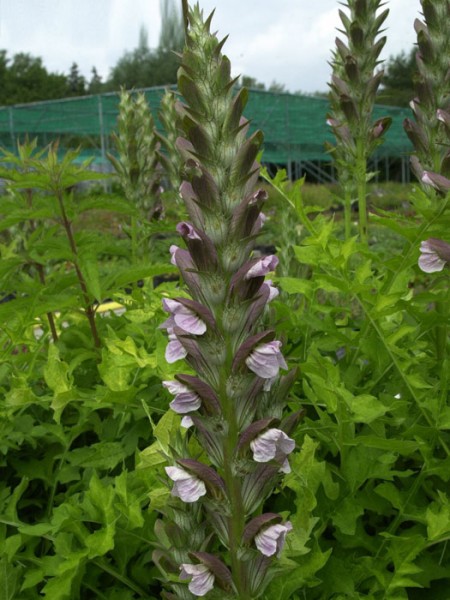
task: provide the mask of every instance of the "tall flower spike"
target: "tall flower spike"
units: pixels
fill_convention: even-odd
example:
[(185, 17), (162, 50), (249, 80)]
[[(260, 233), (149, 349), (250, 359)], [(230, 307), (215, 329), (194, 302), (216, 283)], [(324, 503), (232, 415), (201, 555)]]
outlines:
[[(185, 162), (182, 171), (185, 177), (179, 189), (190, 217), (176, 226), (187, 249), (171, 246), (171, 260), (180, 270), (185, 284), (192, 298), (164, 299), (164, 307), (170, 316), (163, 325), (169, 332), (168, 359), (173, 361), (184, 355), (196, 375), (176, 375), (176, 380), (163, 383), (175, 397), (170, 406), (176, 412), (188, 415), (186, 434), (173, 441), (174, 457), (178, 466), (166, 467), (166, 472), (173, 481), (172, 496), (181, 498), (183, 505), (174, 498), (165, 510), (167, 520), (171, 520), (171, 510), (192, 511), (204, 517), (205, 546), (185, 547), (186, 559), (166, 548), (172, 562), (178, 563), (193, 595), (203, 595), (214, 586), (224, 587), (228, 597), (241, 600), (260, 597), (264, 593), (266, 572), (281, 545), (283, 531), (273, 533), (265, 521), (266, 537), (261, 538), (262, 547), (267, 548), (266, 559), (247, 538), (246, 527), (258, 509), (275, 488), (282, 472), (288, 470), (287, 456), (296, 445), (278, 425), (286, 403), (289, 386), (278, 380), (280, 369), (288, 369), (275, 333), (265, 326), (270, 317), (268, 304), (278, 293), (266, 276), (278, 266), (277, 256), (253, 257), (253, 245), (264, 221), (262, 209), (267, 196), (265, 191), (255, 189), (260, 168), (255, 160), (262, 143), (261, 132), (249, 132), (250, 124), (243, 116), (248, 94), (244, 88), (235, 93), (228, 59), (220, 53), (223, 45), (210, 31), (211, 16), (205, 22), (199, 6), (187, 11), (188, 29), (179, 75), (179, 89), (186, 104), (178, 106), (183, 134), (176, 142)], [(197, 449), (201, 445), (202, 456), (189, 457), (189, 448)], [(204, 549), (208, 545), (216, 550), (214, 558), (205, 556)], [(188, 559), (195, 556), (202, 564), (193, 566)], [(276, 422), (280, 429), (269, 428)], [(189, 443), (194, 435), (197, 444)]]
[(372, 123), (372, 112), (376, 94), (383, 75), (383, 71), (374, 72), (379, 64), (379, 56), (386, 42), (386, 37), (378, 37), (382, 26), (389, 13), (388, 9), (377, 12), (384, 4), (384, 0), (347, 0), (341, 3), (348, 11), (338, 10), (346, 40), (346, 44), (338, 37), (332, 61), (333, 72), (330, 88), (331, 113), (327, 120), (338, 142), (336, 146), (329, 148), (334, 156), (339, 175), (339, 180), (344, 196), (345, 224), (346, 238), (350, 237), (351, 219), (351, 202), (353, 197), (358, 197), (360, 233), (362, 239), (366, 239), (367, 229), (366, 198), (367, 159), (382, 141), (382, 136), (390, 126), (390, 118), (382, 118)]
[(411, 160), (412, 169), (422, 185), (434, 187), (440, 196), (445, 196), (450, 188), (450, 106), (449, 96), (450, 76), (450, 37), (448, 33), (448, 23), (450, 19), (450, 0), (421, 0), (424, 21), (416, 20), (414, 26), (416, 31), (418, 50), (416, 57), (418, 72), (418, 81), (416, 85), (417, 97), (413, 99), (410, 105), (415, 119), (405, 119), (404, 128), (415, 148), (416, 154)]
[(160, 198), (162, 172), (157, 151), (159, 147), (154, 121), (144, 94), (142, 93), (135, 94), (122, 90), (120, 97), (118, 123), (118, 132), (112, 136), (118, 155), (119, 156), (107, 155), (119, 177), (120, 183), (130, 203), (146, 213), (147, 217), (153, 218), (161, 211)]

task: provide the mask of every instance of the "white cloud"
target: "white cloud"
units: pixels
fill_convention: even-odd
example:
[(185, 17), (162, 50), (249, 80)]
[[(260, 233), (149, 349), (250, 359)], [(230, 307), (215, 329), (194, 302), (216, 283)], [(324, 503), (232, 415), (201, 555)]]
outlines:
[[(338, 16), (339, 0), (317, 0), (313, 3), (301, 0), (199, 0), (206, 15), (217, 5), (213, 21), (213, 30), (218, 30), (219, 37), (230, 36), (224, 48), (232, 63), (234, 73), (250, 75), (268, 84), (275, 80), (286, 85), (287, 89), (308, 91), (325, 90), (330, 70), (328, 63), (340, 23)], [(93, 64), (105, 78), (122, 54), (137, 47), (140, 25), (147, 27), (151, 48), (158, 44), (160, 24), (159, 0), (0, 0), (0, 48), (5, 48), (10, 56), (17, 52), (24, 51), (43, 58), (44, 63), (49, 70), (67, 73), (72, 62), (77, 62), (82, 73), (89, 78)], [(388, 4), (391, 11), (387, 24), (388, 43), (383, 54), (384, 58), (411, 48), (415, 38), (413, 23), (418, 13), (418, 3), (407, 0), (393, 0)]]

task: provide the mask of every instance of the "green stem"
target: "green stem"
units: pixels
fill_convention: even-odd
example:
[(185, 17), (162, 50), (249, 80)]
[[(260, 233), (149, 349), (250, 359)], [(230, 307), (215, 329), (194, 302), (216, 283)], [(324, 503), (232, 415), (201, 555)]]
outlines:
[[(53, 313), (49, 312), (47, 314), (47, 318), (51, 332), (54, 343), (58, 340), (58, 336), (54, 319)], [(39, 279), (42, 285), (45, 285), (45, 277), (44, 268), (41, 264), (35, 262), (35, 266), (38, 273)]]
[(135, 265), (137, 260), (137, 248), (138, 244), (137, 240), (138, 230), (137, 223), (137, 219), (134, 215), (131, 218), (131, 246), (132, 264)]
[(351, 236), (351, 207), (352, 195), (350, 189), (346, 188), (344, 191), (344, 215), (345, 235), (345, 239), (348, 240)]
[[(227, 423), (227, 434), (223, 440), (223, 474), (230, 505), (230, 515), (228, 521), (228, 529), (230, 558), (233, 578), (237, 594), (237, 598), (241, 600), (251, 600), (245, 584), (246, 580), (243, 575), (243, 565), (239, 556), (245, 524), (245, 514), (242, 499), (241, 482), (234, 469), (235, 459), (235, 451), (238, 442), (239, 432), (234, 401), (227, 392), (227, 384), (232, 364), (234, 343), (230, 335), (224, 332), (223, 337), (228, 340), (226, 358), (220, 374), (219, 392), (223, 414)], [(222, 319), (217, 315), (221, 327)]]
[(356, 180), (359, 216), (359, 228), (360, 238), (362, 242), (366, 243), (367, 241), (368, 224), (367, 217), (367, 206), (366, 202), (367, 190), (367, 176), (366, 178), (367, 162), (366, 149), (363, 138), (360, 138), (357, 142), (356, 173)]
[(85, 279), (79, 265), (78, 256), (78, 252), (72, 229), (71, 223), (67, 216), (64, 204), (62, 191), (59, 188), (56, 193), (60, 208), (64, 228), (66, 232), (73, 257), (73, 262), (81, 290), (85, 308), (85, 313), (89, 323), (95, 347), (99, 349), (101, 346), (100, 338), (97, 329), (95, 319), (95, 311), (90, 300)]
[(436, 354), (438, 364), (441, 369), (447, 353), (448, 333), (448, 327), (447, 323), (448, 319), (448, 298), (445, 300), (438, 300), (435, 305), (436, 313), (439, 318), (438, 326), (436, 324), (435, 332)]

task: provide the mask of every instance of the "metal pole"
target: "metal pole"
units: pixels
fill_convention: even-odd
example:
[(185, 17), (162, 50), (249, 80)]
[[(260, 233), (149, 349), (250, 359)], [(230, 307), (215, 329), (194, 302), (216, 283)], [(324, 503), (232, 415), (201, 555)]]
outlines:
[(14, 152), (16, 146), (16, 142), (14, 134), (14, 129), (13, 110), (11, 106), (9, 109), (9, 126), (11, 139), (12, 151)]
[[(98, 107), (99, 125), (101, 148), (102, 165), (101, 168), (102, 172), (106, 171), (107, 160), (105, 139), (104, 130), (103, 106), (102, 102), (102, 98), (101, 93), (98, 97)], [(110, 185), (108, 181), (104, 180), (103, 185), (105, 192), (109, 192)]]

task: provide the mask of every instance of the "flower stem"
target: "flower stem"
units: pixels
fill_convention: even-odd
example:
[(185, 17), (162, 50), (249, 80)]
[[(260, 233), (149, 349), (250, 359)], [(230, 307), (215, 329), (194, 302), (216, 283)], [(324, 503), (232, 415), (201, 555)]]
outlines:
[(95, 318), (95, 312), (89, 298), (86, 281), (79, 265), (77, 248), (72, 229), (71, 223), (67, 216), (64, 204), (63, 197), (61, 190), (57, 190), (57, 197), (60, 207), (63, 225), (66, 232), (73, 257), (73, 262), (74, 266), (81, 290), (84, 303), (85, 311), (91, 331), (95, 347), (99, 349), (101, 345), (100, 339), (96, 325)]
[[(55, 342), (58, 340), (58, 336), (53, 315), (51, 312), (46, 313), (53, 340)], [(45, 276), (44, 269), (43, 265), (39, 264), (40, 263), (35, 263), (35, 265), (41, 284), (45, 285)]]

